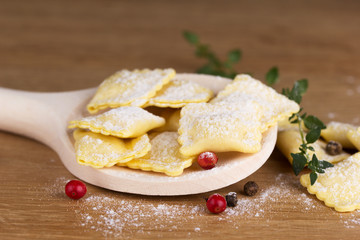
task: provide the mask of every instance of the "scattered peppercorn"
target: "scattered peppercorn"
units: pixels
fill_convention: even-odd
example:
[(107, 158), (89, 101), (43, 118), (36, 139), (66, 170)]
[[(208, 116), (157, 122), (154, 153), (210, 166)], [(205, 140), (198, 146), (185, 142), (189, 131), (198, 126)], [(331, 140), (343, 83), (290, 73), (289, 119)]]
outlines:
[(257, 192), (259, 187), (258, 186), (254, 181), (251, 181), (247, 182), (244, 186), (244, 191), (246, 195), (251, 196), (255, 195)]
[(237, 204), (238, 199), (237, 198), (237, 194), (234, 192), (230, 192), (224, 197), (226, 198), (227, 206), (230, 207), (235, 207)]
[(337, 155), (341, 153), (342, 151), (342, 146), (339, 142), (335, 141), (329, 141), (326, 146), (326, 152), (331, 155)]

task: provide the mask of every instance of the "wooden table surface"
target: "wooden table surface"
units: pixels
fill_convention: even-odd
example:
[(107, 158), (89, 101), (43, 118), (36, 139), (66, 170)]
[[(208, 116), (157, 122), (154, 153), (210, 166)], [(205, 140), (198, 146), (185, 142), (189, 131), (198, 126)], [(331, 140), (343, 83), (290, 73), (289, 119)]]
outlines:
[[(220, 56), (225, 57), (227, 50), (240, 47), (243, 51), (243, 60), (236, 67), (237, 72), (250, 72), (256, 77), (263, 80), (268, 68), (277, 65), (280, 71), (280, 82), (273, 87), (278, 90), (291, 86), (296, 79), (309, 78), (310, 86), (302, 105), (308, 113), (314, 114), (326, 122), (334, 120), (360, 125), (360, 1), (190, 1), (27, 1), (23, 0), (9, 1), (0, 0), (0, 87), (35, 91), (62, 91), (80, 89), (97, 86), (105, 77), (120, 69), (172, 67), (179, 72), (193, 72), (205, 62), (193, 56), (194, 49), (182, 39), (182, 31), (186, 29), (198, 33), (202, 41), (210, 44)], [(357, 239), (360, 231), (360, 212), (338, 213), (324, 205), (300, 186), (287, 161), (276, 149), (263, 167), (243, 181), (215, 192), (223, 194), (233, 191), (238, 192), (239, 202), (238, 206), (219, 215), (213, 215), (206, 212), (204, 199), (211, 193), (180, 197), (150, 197), (113, 192), (89, 185), (87, 196), (77, 202), (66, 198), (63, 188), (66, 182), (74, 178), (64, 167), (55, 152), (43, 144), (24, 137), (0, 131), (0, 239), (80, 239), (95, 238), (156, 239), (160, 238), (173, 239), (234, 239)], [(244, 183), (250, 180), (256, 181), (262, 190), (254, 197), (245, 197), (241, 192)]]

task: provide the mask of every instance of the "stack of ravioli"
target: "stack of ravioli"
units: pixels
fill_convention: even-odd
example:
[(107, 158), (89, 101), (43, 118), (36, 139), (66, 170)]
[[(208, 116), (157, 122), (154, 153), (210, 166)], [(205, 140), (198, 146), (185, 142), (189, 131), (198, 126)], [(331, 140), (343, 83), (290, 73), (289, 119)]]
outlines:
[(144, 69), (131, 71), (123, 70), (116, 73), (105, 80), (99, 87), (95, 95), (87, 106), (88, 112), (93, 115), (69, 122), (69, 128), (77, 128), (73, 134), (75, 141), (76, 158), (78, 163), (96, 168), (118, 166), (164, 173), (169, 176), (178, 176), (182, 174), (184, 169), (191, 166), (198, 154), (205, 151), (222, 152), (234, 151), (246, 153), (257, 153), (261, 148), (262, 134), (279, 121), (286, 119), (299, 110), (298, 104), (288, 99), (271, 88), (254, 79), (248, 75), (239, 75), (213, 98), (213, 92), (209, 89), (191, 81), (177, 79), (174, 69)]
[[(325, 160), (334, 164), (334, 167), (326, 169), (324, 174), (319, 174), (316, 183), (311, 186), (310, 174), (308, 173), (301, 176), (300, 181), (303, 186), (307, 188), (309, 193), (315, 194), (318, 199), (324, 201), (327, 206), (332, 207), (337, 211), (344, 212), (353, 211), (360, 208), (360, 152), (351, 155), (343, 150), (338, 155), (331, 155), (326, 152), (326, 144), (330, 141), (335, 141), (340, 143), (345, 149), (356, 150), (360, 151), (360, 131), (360, 127), (345, 123), (337, 122), (330, 122), (325, 129), (320, 132), (323, 139), (319, 139), (311, 145), (315, 151), (310, 151), (310, 159), (314, 153), (321, 160)], [(290, 124), (287, 120), (280, 122), (277, 142), (277, 146), (280, 150), (288, 159), (292, 163), (291, 153), (299, 152), (299, 148), (302, 143), (301, 137), (298, 128), (297, 124)], [(304, 132), (307, 129), (303, 126)]]

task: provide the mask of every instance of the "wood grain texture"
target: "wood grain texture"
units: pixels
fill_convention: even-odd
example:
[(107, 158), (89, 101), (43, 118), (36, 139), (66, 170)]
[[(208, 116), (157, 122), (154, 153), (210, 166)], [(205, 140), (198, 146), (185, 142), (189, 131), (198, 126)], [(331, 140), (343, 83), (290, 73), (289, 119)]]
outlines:
[[(326, 122), (336, 120), (360, 125), (360, 34), (358, 30), (360, 6), (359, 1), (176, 1), (49, 1), (39, 0), (31, 1), (18, 0), (14, 1), (0, 1), (0, 87), (38, 91), (58, 91), (82, 89), (95, 86), (115, 71), (123, 68), (172, 67), (181, 72), (192, 72), (204, 62), (193, 57), (193, 49), (182, 39), (181, 31), (187, 29), (197, 32), (203, 41), (208, 43), (223, 57), (230, 48), (240, 47), (244, 52), (243, 60), (237, 67), (238, 72), (251, 72), (256, 77), (262, 79), (269, 68), (276, 65), (280, 68), (281, 80), (274, 88), (290, 87), (295, 80), (306, 77), (310, 80), (310, 88), (304, 99), (303, 106), (308, 113), (315, 114)], [(94, 202), (85, 200), (72, 201), (63, 195), (62, 188), (64, 183), (73, 177), (63, 166), (55, 153), (44, 145), (29, 139), (0, 131), (0, 239), (80, 239), (114, 237), (146, 239), (166, 238), (171, 239), (208, 239), (212, 237), (223, 239), (257, 239), (261, 238), (272, 239), (356, 239), (360, 228), (358, 212), (342, 214), (326, 207), (298, 185), (286, 159), (276, 150), (261, 169), (243, 181), (219, 191), (222, 195), (230, 191), (239, 191), (247, 180), (255, 180), (261, 188), (260, 194), (254, 198), (239, 197), (246, 211), (241, 214), (212, 215), (202, 210), (204, 194), (181, 197), (146, 197), (112, 192), (89, 185), (87, 197), (96, 196), (107, 197), (111, 200), (103, 203), (109, 209), (117, 209), (123, 200), (135, 210), (122, 211), (118, 219), (128, 219), (128, 224), (112, 233), (97, 224), (86, 223), (86, 217), (103, 220), (100, 215), (105, 211), (89, 208)], [(159, 204), (165, 205), (170, 212), (169, 216), (163, 213), (149, 217), (136, 213), (136, 207), (145, 210), (154, 206), (159, 208)], [(183, 205), (186, 211), (175, 214), (170, 210)], [(191, 217), (184, 213), (190, 208), (199, 209)], [(273, 201), (269, 196), (262, 202), (265, 193), (273, 193)], [(269, 191), (277, 186), (282, 191)], [(136, 221), (133, 215), (140, 215)]]

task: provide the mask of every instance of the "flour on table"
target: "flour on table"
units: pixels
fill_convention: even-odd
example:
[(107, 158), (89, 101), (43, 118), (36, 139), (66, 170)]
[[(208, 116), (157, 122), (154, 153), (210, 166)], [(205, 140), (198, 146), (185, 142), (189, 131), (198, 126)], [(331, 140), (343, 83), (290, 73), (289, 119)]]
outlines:
[(335, 113), (331, 112), (328, 113), (328, 118), (330, 119), (334, 119), (336, 115)]
[[(89, 229), (102, 232), (104, 236), (125, 236), (130, 233), (133, 235), (140, 234), (151, 234), (147, 230), (143, 222), (151, 222), (152, 230), (165, 231), (174, 231), (174, 235), (177, 229), (182, 229), (184, 225), (194, 225), (194, 230), (191, 234), (201, 233), (201, 228), (197, 226), (199, 221), (208, 221), (211, 215), (206, 208), (205, 202), (200, 198), (199, 202), (195, 203), (184, 202), (184, 204), (175, 204), (159, 199), (158, 203), (150, 203), (139, 198), (132, 200), (124, 200), (116, 196), (109, 197), (102, 195), (92, 195), (79, 202), (77, 216), (80, 220), (80, 226)], [(263, 219), (265, 215), (272, 211), (271, 206), (272, 203), (278, 203), (290, 198), (299, 204), (291, 207), (305, 211), (310, 211), (316, 207), (317, 201), (311, 198), (306, 194), (296, 178), (289, 174), (279, 174), (274, 180), (273, 184), (259, 192), (255, 197), (249, 197), (239, 194), (237, 207), (227, 208), (224, 213), (217, 216), (217, 220), (223, 224), (227, 224), (234, 228), (239, 228), (238, 224), (239, 218), (243, 219), (256, 218)]]
[[(260, 190), (257, 195), (250, 197), (238, 194), (238, 203), (236, 207), (228, 208), (222, 213), (218, 215), (210, 214), (206, 207), (204, 200), (200, 196), (197, 202), (184, 200), (183, 204), (174, 204), (171, 200), (165, 201), (160, 197), (153, 201), (146, 201), (147, 197), (135, 196), (125, 199), (122, 198), (123, 195), (114, 193), (111, 196), (99, 193), (95, 194), (89, 192), (81, 199), (77, 201), (69, 200), (73, 204), (69, 204), (69, 212), (74, 212), (74, 216), (76, 220), (76, 227), (80, 227), (79, 231), (91, 231), (100, 232), (104, 237), (109, 238), (120, 237), (123, 239), (131, 239), (137, 237), (155, 236), (161, 237), (164, 232), (171, 231), (175, 239), (178, 236), (184, 236), (180, 230), (184, 230), (184, 226), (188, 228), (188, 236), (191, 237), (202, 233), (203, 229), (199, 226), (199, 222), (214, 221), (214, 217), (221, 224), (225, 224), (231, 228), (236, 229), (241, 229), (241, 222), (248, 219), (257, 220), (265, 223), (270, 222), (273, 215), (277, 210), (272, 207), (277, 206), (285, 211), (282, 212), (283, 219), (291, 218), (291, 210), (299, 211), (307, 213), (315, 212), (318, 207), (322, 207), (326, 208), (322, 203), (307, 193), (304, 188), (300, 185), (299, 180), (291, 174), (280, 174), (273, 178), (273, 184)], [(48, 184), (44, 190), (51, 199), (57, 198), (61, 195), (65, 195), (64, 190), (64, 186), (70, 180), (63, 177), (59, 177), (53, 182)], [(351, 228), (360, 227), (360, 211), (356, 211), (345, 215), (334, 212), (339, 218), (339, 222), (347, 228)], [(291, 204), (285, 200), (291, 198)]]

